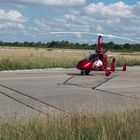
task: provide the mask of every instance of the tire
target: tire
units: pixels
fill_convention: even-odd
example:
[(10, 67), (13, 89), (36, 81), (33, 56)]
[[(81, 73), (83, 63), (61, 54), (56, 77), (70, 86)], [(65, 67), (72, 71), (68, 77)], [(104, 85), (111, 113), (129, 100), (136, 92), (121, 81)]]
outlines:
[(85, 74), (88, 75), (89, 75), (90, 71), (85, 70)]
[(80, 71), (82, 72), (79, 74), (84, 75), (84, 71)]

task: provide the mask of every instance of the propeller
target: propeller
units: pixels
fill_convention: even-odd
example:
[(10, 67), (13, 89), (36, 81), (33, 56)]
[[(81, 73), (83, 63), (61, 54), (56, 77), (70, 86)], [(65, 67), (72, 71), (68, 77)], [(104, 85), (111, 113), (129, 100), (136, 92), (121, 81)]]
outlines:
[(131, 39), (126, 37), (119, 36), (110, 34), (104, 34), (100, 33), (88, 32), (74, 31), (70, 31), (66, 32), (68, 31), (64, 32), (60, 31), (61, 32), (57, 31), (59, 32), (56, 31), (52, 31), (54, 32), (50, 32), (50, 34), (83, 34), (94, 35), (99, 36), (112, 38), (116, 38), (126, 40), (131, 42), (140, 43), (140, 41), (138, 40)]

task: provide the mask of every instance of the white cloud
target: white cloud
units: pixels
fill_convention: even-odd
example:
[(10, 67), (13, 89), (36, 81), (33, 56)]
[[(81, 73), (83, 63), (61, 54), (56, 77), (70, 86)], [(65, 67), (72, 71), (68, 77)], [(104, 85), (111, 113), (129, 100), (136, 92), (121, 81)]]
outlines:
[(77, 16), (68, 14), (66, 14), (65, 17), (66, 21), (67, 20), (73, 21), (77, 19)]
[(139, 2), (136, 2), (138, 3), (133, 6), (133, 11), (136, 16), (140, 17), (140, 0)]
[[(50, 20), (43, 19), (45, 18), (40, 19), (36, 19), (34, 20), (35, 24), (39, 29), (40, 32), (45, 32), (43, 33), (47, 32), (46, 33), (53, 31), (65, 31), (63, 30), (68, 31), (89, 31), (89, 25), (87, 23), (83, 22), (84, 21), (79, 18), (81, 18), (80, 14), (79, 16), (77, 16), (73, 14), (67, 14), (63, 15), (63, 16), (59, 18), (55, 18)], [(77, 35), (75, 36), (77, 36), (81, 37), (80, 36), (79, 34)]]
[[(64, 11), (62, 15), (48, 20), (44, 18), (45, 19), (39, 19), (35, 22), (38, 28), (39, 28), (38, 33), (42, 33), (42, 36), (48, 35), (50, 37), (49, 32), (54, 31), (67, 31), (65, 32), (73, 31), (78, 33), (73, 35), (65, 34), (66, 35), (61, 34), (57, 34), (56, 38), (59, 37), (59, 39), (70, 38), (72, 39), (74, 37), (78, 39), (78, 40), (83, 39), (87, 39), (87, 42), (91, 41), (92, 43), (94, 37), (90, 35), (91, 36), (87, 35), (86, 36), (79, 33), (78, 32), (90, 32), (96, 33), (111, 34), (121, 36), (128, 38), (135, 39), (139, 40), (140, 32), (139, 33), (140, 25), (140, 19), (138, 10), (140, 6), (140, 2), (132, 5), (128, 5), (123, 2), (118, 2), (106, 5), (103, 3), (93, 3), (79, 9), (77, 8), (69, 9), (66, 11)], [(106, 41), (109, 40), (107, 39), (109, 38), (105, 37)], [(119, 41), (121, 42), (122, 41), (123, 43), (123, 40)], [(113, 40), (114, 42), (114, 37)], [(109, 41), (111, 40), (110, 38)]]
[(0, 23), (0, 29), (10, 29), (14, 28), (25, 29), (24, 25), (20, 23), (14, 23), (10, 22), (6, 22), (4, 23)]
[(101, 25), (97, 25), (97, 29), (96, 27), (97, 32), (102, 32), (103, 31), (103, 27)]
[(26, 18), (19, 12), (15, 10), (9, 10), (8, 12), (4, 11), (6, 10), (0, 9), (0, 20), (3, 20), (15, 22), (26, 22)]
[(41, 19), (35, 19), (35, 24), (41, 29), (47, 31), (45, 30), (49, 30), (49, 27), (44, 19), (39, 20)]
[(18, 28), (23, 29), (25, 28), (23, 24), (26, 22), (26, 18), (19, 12), (15, 10), (12, 10), (6, 11), (2, 9), (0, 9), (0, 29)]
[(75, 33), (74, 34), (76, 38), (81, 38), (82, 36), (83, 35), (79, 32), (77, 32)]
[(75, 10), (77, 9), (70, 9), (69, 12), (70, 13), (76, 16), (77, 14), (77, 16), (80, 15), (80, 10), (79, 9)]
[(36, 5), (51, 6), (67, 6), (67, 7), (71, 6), (75, 6), (84, 5), (86, 2), (86, 0), (0, 0), (0, 2), (4, 2), (16, 4), (25, 5)]
[(98, 4), (92, 3), (85, 7), (85, 9), (86, 13), (91, 14), (97, 14), (99, 17), (99, 15), (103, 16), (107, 16), (107, 17), (111, 16), (118, 17), (130, 18), (134, 17), (132, 18), (136, 17), (132, 11), (133, 7), (130, 5), (126, 5), (124, 2), (120, 1), (121, 2), (117, 2), (112, 4), (106, 5), (102, 2), (96, 3)]

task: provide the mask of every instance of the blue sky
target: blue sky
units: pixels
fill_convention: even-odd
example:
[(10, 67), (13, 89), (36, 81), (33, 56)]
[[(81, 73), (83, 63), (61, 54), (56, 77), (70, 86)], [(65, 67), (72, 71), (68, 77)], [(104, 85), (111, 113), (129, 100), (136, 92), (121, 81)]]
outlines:
[[(94, 0), (38, 0), (0, 0), (0, 40), (5, 41), (9, 41), (13, 42), (18, 41), (22, 42), (25, 41), (33, 41), (37, 42), (39, 41), (46, 42), (54, 40), (67, 40), (72, 42), (89, 43), (96, 43), (97, 36), (93, 34), (84, 34), (87, 33), (96, 33), (109, 35), (111, 36), (105, 36), (104, 39), (105, 42), (112, 41), (119, 43), (140, 43), (140, 1), (134, 0), (125, 0), (121, 1), (113, 0), (102, 1)], [(53, 34), (50, 32), (75, 32), (70, 34)], [(124, 39), (120, 39), (119, 37), (123, 37)], [(125, 38), (131, 39), (130, 41)]]

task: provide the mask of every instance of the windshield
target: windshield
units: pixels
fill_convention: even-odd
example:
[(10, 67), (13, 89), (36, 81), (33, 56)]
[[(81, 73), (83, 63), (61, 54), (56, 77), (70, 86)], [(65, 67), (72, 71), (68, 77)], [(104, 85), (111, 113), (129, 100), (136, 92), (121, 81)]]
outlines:
[(92, 54), (83, 60), (87, 61), (92, 61), (96, 60), (97, 54)]

